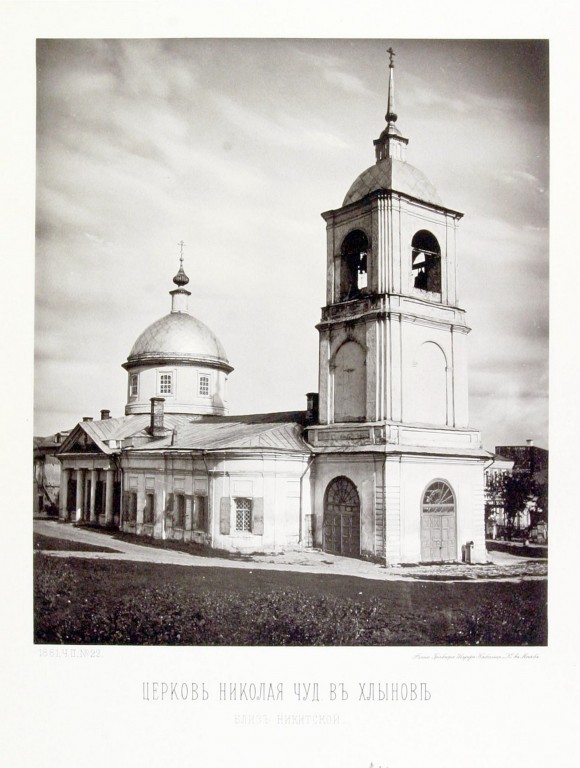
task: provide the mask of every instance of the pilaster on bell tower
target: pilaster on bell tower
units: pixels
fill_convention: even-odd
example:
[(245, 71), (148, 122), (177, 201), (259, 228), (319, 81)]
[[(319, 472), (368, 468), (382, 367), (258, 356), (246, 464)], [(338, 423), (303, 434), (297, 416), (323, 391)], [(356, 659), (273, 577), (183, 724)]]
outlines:
[(384, 128), (374, 143), (375, 163), (360, 174), (351, 186), (340, 208), (322, 213), (327, 229), (327, 275), (326, 302), (318, 328), (320, 334), (319, 383), (321, 424), (342, 424), (354, 422), (424, 425), (455, 429), (467, 427), (467, 373), (465, 337), (468, 332), (463, 311), (457, 305), (456, 231), (462, 214), (445, 206), (424, 174), (405, 160), (409, 141), (398, 128), (394, 102), (394, 51), (389, 49), (388, 102)]

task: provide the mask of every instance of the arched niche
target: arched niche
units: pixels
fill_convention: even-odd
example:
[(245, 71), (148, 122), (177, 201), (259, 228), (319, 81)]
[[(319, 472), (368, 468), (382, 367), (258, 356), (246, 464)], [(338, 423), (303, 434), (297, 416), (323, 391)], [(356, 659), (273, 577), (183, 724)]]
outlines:
[(413, 422), (437, 425), (447, 425), (447, 362), (445, 354), (438, 344), (429, 341), (421, 344), (417, 350), (410, 372), (408, 386), (406, 393), (407, 405), (405, 420)]
[(348, 340), (340, 346), (334, 357), (332, 366), (334, 374), (334, 422), (364, 421), (366, 414), (366, 351), (360, 344), (353, 340)]

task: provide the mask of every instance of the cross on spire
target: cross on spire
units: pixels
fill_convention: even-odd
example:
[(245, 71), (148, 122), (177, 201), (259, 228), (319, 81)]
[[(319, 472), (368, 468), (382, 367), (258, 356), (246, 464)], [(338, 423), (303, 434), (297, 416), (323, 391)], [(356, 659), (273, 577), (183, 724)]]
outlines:
[(386, 50), (389, 55), (389, 78), (388, 101), (387, 115), (385, 116), (387, 123), (392, 124), (396, 123), (397, 117), (394, 107), (394, 61), (393, 61), (395, 54), (393, 49), (390, 47)]
[(180, 247), (180, 263), (182, 266), (183, 262), (183, 249), (185, 246), (185, 244), (183, 240), (181, 240), (178, 244)]

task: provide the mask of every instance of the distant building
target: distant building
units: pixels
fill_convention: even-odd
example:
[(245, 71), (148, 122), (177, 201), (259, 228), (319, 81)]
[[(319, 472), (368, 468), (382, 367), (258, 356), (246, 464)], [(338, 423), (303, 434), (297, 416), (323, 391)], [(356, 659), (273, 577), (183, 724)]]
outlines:
[(493, 539), (497, 538), (501, 530), (506, 524), (506, 518), (504, 504), (503, 480), (513, 472), (514, 461), (496, 453), (491, 456), (491, 463), (485, 468), (485, 502), (486, 536)]
[(539, 472), (547, 472), (549, 463), (549, 451), (534, 445), (532, 440), (527, 440), (526, 445), (495, 446), (496, 453), (506, 458), (513, 460), (514, 464), (513, 471), (516, 474), (526, 474), (532, 477)]
[(56, 455), (69, 431), (65, 431), (46, 437), (34, 437), (33, 442), (33, 466), (34, 470), (33, 485), (33, 511), (35, 516), (58, 516), (59, 508), (60, 478), (61, 465)]
[[(485, 475), (486, 483), (486, 534), (493, 538), (504, 535), (507, 528), (516, 533), (524, 531), (534, 538), (543, 541), (547, 540), (548, 490), (548, 474), (549, 454), (548, 450), (535, 446), (529, 439), (525, 445), (496, 446), (496, 453), (493, 457), (493, 461), (486, 469)], [(520, 482), (527, 491), (522, 497), (520, 507), (509, 520), (505, 508), (505, 482), (508, 475), (513, 475), (514, 480)]]

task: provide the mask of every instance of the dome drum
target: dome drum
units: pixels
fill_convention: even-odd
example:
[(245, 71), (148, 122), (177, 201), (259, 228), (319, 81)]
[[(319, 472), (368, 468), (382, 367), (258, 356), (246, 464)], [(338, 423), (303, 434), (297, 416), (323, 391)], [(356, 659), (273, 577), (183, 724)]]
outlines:
[(226, 373), (231, 373), (234, 369), (230, 364), (219, 359), (208, 356), (198, 355), (177, 356), (163, 355), (153, 355), (149, 356), (146, 355), (130, 356), (126, 362), (121, 365), (128, 371), (136, 368), (164, 366), (168, 364), (194, 366), (203, 366), (224, 371)]

